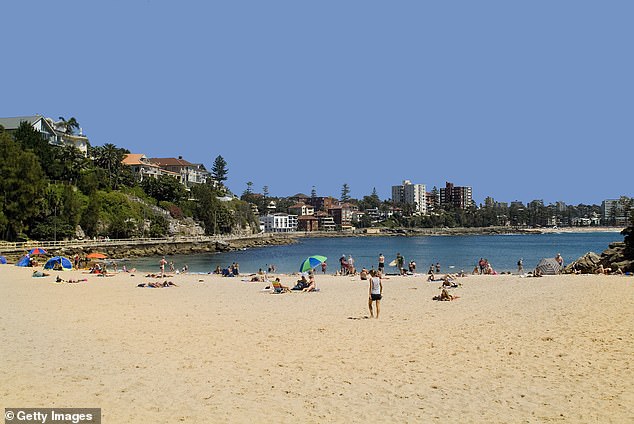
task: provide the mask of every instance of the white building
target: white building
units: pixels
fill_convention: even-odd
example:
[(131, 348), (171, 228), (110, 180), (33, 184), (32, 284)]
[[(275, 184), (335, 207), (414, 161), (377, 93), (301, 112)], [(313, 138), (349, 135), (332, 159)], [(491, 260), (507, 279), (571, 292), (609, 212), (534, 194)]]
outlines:
[(408, 180), (404, 180), (402, 185), (392, 186), (392, 201), (396, 204), (407, 204), (414, 205), (416, 214), (427, 214), (426, 186), (423, 184), (413, 184)]
[(606, 225), (622, 226), (623, 227), (628, 225), (630, 211), (631, 209), (630, 199), (625, 198), (621, 199), (607, 199), (602, 202), (601, 209), (603, 223)]
[(288, 232), (292, 232), (297, 231), (298, 219), (297, 215), (293, 215), (284, 213), (277, 213), (273, 214), (267, 215), (260, 217), (260, 222), (264, 228), (264, 232), (271, 233)]
[(72, 146), (78, 149), (86, 157), (89, 141), (80, 128), (79, 134), (74, 134), (65, 130), (62, 121), (55, 121), (51, 118), (46, 118), (40, 115), (34, 115), (32, 116), (25, 116), (9, 118), (0, 118), (0, 124), (9, 132), (13, 132), (17, 130), (22, 122), (26, 122), (30, 125), (37, 131), (41, 133), (43, 138), (51, 145), (60, 146)]

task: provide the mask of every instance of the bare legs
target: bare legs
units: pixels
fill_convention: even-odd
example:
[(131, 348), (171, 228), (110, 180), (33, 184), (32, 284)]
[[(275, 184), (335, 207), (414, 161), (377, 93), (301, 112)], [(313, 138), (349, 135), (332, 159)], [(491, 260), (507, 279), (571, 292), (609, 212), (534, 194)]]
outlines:
[[(369, 297), (368, 307), (369, 305), (370, 317), (373, 318), (374, 318), (373, 308), (372, 304), (373, 300), (370, 298)], [(373, 302), (376, 302), (376, 316), (377, 320), (379, 318), (380, 310), (380, 300), (377, 300)]]

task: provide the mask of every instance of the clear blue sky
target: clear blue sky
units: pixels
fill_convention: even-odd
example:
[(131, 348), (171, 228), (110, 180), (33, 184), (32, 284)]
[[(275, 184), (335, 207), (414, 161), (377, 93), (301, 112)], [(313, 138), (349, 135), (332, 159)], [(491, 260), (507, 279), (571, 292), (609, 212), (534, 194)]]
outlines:
[(369, 194), (375, 186), (382, 200), (390, 196), (390, 187), (404, 180), (440, 187), (447, 181), (471, 186), (477, 203), (489, 195), (500, 201), (542, 199), (546, 202), (595, 203), (622, 195), (634, 196), (632, 159), (634, 155), (634, 33), (632, 1), (441, 1), (176, 1), (62, 1), (11, 1), (3, 3), (0, 36), (3, 41), (1, 117), (40, 114), (54, 118), (75, 116), (94, 145), (109, 143), (152, 157), (183, 156), (186, 160), (203, 163), (210, 169), (215, 157), (221, 154), (228, 163), (229, 189), (240, 195), (250, 180), (257, 192), (268, 184), (271, 195), (284, 196), (316, 189), (319, 195), (340, 195), (343, 183), (349, 183), (354, 198)]

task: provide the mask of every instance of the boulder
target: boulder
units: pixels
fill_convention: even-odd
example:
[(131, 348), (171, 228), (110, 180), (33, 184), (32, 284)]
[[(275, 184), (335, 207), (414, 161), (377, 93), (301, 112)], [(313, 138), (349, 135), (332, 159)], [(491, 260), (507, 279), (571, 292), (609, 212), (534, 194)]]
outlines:
[(567, 273), (572, 273), (576, 270), (577, 271), (585, 274), (589, 274), (593, 273), (598, 269), (601, 262), (601, 257), (597, 254), (593, 252), (588, 252), (583, 256), (578, 259), (565, 267), (564, 272)]

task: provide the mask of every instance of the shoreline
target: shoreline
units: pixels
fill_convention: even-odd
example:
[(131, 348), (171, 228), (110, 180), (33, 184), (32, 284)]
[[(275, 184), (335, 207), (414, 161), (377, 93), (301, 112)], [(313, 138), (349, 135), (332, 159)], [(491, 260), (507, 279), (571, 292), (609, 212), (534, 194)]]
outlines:
[[(208, 253), (234, 251), (249, 248), (292, 244), (301, 238), (335, 238), (358, 237), (403, 237), (493, 235), (579, 233), (619, 233), (624, 229), (619, 227), (575, 227), (553, 228), (526, 229), (507, 227), (458, 227), (454, 228), (400, 228), (396, 229), (374, 228), (369, 232), (358, 230), (351, 232), (309, 232), (265, 233), (214, 240), (186, 240), (182, 241), (177, 238), (172, 238), (136, 244), (121, 244), (115, 245), (116, 240), (109, 242), (97, 241), (93, 244), (88, 241), (79, 246), (73, 247), (73, 242), (68, 242), (70, 247), (47, 248), (52, 256), (60, 255), (70, 257), (76, 254), (82, 255), (92, 251), (99, 251), (113, 257), (139, 258), (164, 255)], [(9, 249), (0, 243), (0, 254), (6, 256), (9, 261), (15, 262), (25, 255), (25, 249)], [(43, 244), (45, 248), (49, 242), (33, 241), (24, 245), (35, 247)]]

